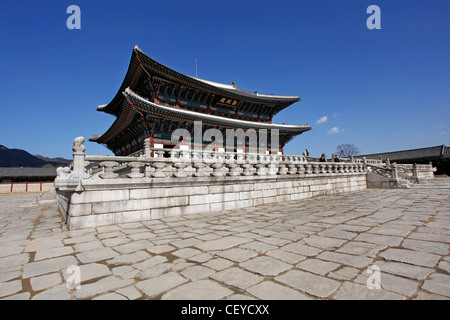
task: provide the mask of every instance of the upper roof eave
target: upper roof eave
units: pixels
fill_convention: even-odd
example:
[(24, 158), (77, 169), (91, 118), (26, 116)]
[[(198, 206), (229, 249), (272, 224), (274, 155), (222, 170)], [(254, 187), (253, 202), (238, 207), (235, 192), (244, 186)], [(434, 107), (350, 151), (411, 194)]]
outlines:
[(194, 77), (187, 76), (195, 80), (227, 91), (231, 93), (238, 94), (247, 97), (255, 98), (259, 98), (263, 100), (269, 100), (272, 102), (283, 102), (292, 101), (296, 102), (302, 100), (296, 95), (285, 96), (269, 94), (271, 95), (264, 94), (260, 94), (257, 92), (251, 92), (240, 88), (235, 85), (229, 85), (215, 82)]
[(123, 97), (121, 93), (127, 88), (129, 87), (134, 78), (138, 68), (141, 63), (139, 57), (143, 58), (147, 64), (155, 65), (160, 69), (174, 77), (203, 90), (217, 92), (217, 93), (243, 100), (248, 100), (261, 103), (278, 104), (277, 112), (278, 112), (292, 104), (301, 100), (297, 95), (287, 96), (270, 95), (260, 94), (256, 92), (250, 92), (232, 85), (227, 85), (182, 74), (156, 61), (148, 56), (136, 45), (133, 50), (129, 66), (125, 77), (119, 90), (111, 102), (105, 105), (100, 105), (96, 110), (112, 114), (117, 116), (119, 112), (120, 101)]

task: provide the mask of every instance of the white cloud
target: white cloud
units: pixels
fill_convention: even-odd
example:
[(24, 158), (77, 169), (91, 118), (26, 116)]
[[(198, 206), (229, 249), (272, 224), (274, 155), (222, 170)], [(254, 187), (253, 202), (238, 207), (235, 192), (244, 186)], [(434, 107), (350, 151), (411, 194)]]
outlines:
[(335, 134), (343, 131), (344, 130), (337, 128), (339, 127), (334, 127), (330, 129), (327, 133), (328, 134)]
[(328, 119), (328, 117), (326, 116), (321, 117), (318, 121), (317, 119), (316, 124), (320, 124), (325, 123)]
[(447, 135), (447, 133), (448, 132), (444, 131), (439, 134), (440, 136), (445, 135)]

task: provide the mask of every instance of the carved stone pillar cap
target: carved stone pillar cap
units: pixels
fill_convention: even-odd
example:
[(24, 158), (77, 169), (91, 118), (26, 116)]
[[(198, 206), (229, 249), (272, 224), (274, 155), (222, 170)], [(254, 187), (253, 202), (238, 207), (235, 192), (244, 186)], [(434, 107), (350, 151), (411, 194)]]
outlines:
[(73, 152), (76, 153), (84, 153), (85, 149), (86, 149), (83, 145), (84, 141), (85, 143), (85, 138), (81, 136), (76, 138), (73, 141)]
[(117, 165), (118, 163), (114, 161), (103, 161), (105, 162), (101, 162), (100, 165), (102, 167), (113, 167)]
[(138, 168), (143, 166), (144, 164), (141, 162), (130, 162), (126, 165), (129, 167)]

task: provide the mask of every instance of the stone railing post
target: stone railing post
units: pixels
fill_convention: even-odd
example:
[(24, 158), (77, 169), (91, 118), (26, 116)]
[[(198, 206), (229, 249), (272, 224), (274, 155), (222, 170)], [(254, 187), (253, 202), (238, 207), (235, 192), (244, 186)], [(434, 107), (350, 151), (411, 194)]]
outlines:
[(86, 148), (82, 145), (85, 141), (84, 137), (78, 137), (73, 140), (73, 175), (80, 179), (84, 178), (85, 174), (85, 150)]
[(395, 162), (392, 166), (392, 178), (397, 181), (398, 179), (398, 170), (397, 165)]
[(269, 158), (269, 163), (267, 167), (268, 169), (268, 174), (271, 175), (275, 175), (277, 174), (279, 170), (280, 158), (278, 155), (270, 155)]
[(297, 174), (304, 175), (306, 170), (305, 165), (303, 162), (302, 163), (296, 164), (297, 170)]
[(257, 169), (256, 173), (259, 177), (260, 176), (266, 175), (266, 164), (262, 163), (258, 163), (255, 165)]
[(347, 165), (347, 169), (348, 167), (347, 171), (348, 173), (352, 173), (353, 171), (353, 164), (349, 163), (351, 164)]
[(140, 178), (144, 177), (144, 174), (140, 172), (140, 167), (144, 166), (144, 163), (140, 162), (129, 162), (127, 165), (127, 167), (131, 168), (131, 173), (127, 175), (130, 178), (137, 179), (135, 178)]
[(419, 171), (418, 167), (416, 163), (414, 163), (413, 167), (412, 171), (413, 169), (413, 177), (417, 182), (419, 179)]
[(313, 166), (313, 173), (315, 174), (319, 174), (320, 172), (320, 165), (318, 163), (314, 163)]
[(256, 174), (260, 176), (269, 175), (270, 158), (271, 157), (265, 154), (259, 154), (258, 157), (258, 163), (256, 164), (257, 170)]
[(212, 169), (213, 167), (213, 171), (211, 174), (212, 176), (217, 177), (222, 177), (224, 176), (224, 172), (222, 172), (223, 162), (223, 153), (221, 152), (215, 151), (211, 154), (213, 154), (214, 160), (211, 165)]
[(202, 151), (194, 150), (192, 152), (192, 166), (196, 169), (194, 173), (192, 175), (195, 177), (202, 177), (206, 175), (204, 171), (203, 170), (205, 167), (206, 166), (204, 162), (203, 161), (203, 153)]
[[(150, 139), (148, 138), (147, 137), (144, 141), (144, 157), (148, 159), (151, 157), (152, 153), (150, 146)], [(144, 170), (144, 176), (146, 177), (150, 177), (151, 175), (152, 167), (149, 165), (145, 165)]]
[(238, 161), (234, 159), (235, 155), (235, 154), (230, 152), (225, 154), (226, 162), (226, 166), (229, 170), (226, 174), (229, 176), (238, 176), (240, 175), (239, 164), (237, 163)]
[(363, 157), (363, 162), (364, 170), (367, 171), (368, 170), (367, 161), (366, 157)]
[(327, 163), (325, 172), (329, 174), (333, 173), (333, 164), (328, 164)]
[(287, 174), (287, 170), (288, 170), (284, 160), (283, 158), (282, 160), (279, 164), (279, 166), (277, 174), (280, 175), (285, 175)]
[(144, 155), (146, 158), (150, 158), (151, 156), (150, 139), (148, 138), (147, 137), (144, 141)]
[(297, 168), (295, 163), (289, 163), (287, 166), (289, 167), (289, 171), (287, 173), (290, 175), (295, 175), (297, 171)]
[(252, 176), (253, 174), (253, 166), (252, 161), (249, 154), (246, 154), (244, 162), (241, 164), (242, 170), (242, 171), (241, 175), (248, 176)]
[(163, 171), (166, 166), (166, 165), (163, 158), (162, 160), (162, 155), (158, 154), (158, 158), (151, 164), (154, 169), (150, 174), (152, 178), (165, 178), (166, 176), (165, 172)]
[(104, 172), (98, 176), (103, 179), (113, 179), (118, 177), (118, 173), (114, 173), (114, 166), (115, 168), (118, 164), (117, 162), (113, 161), (105, 161), (100, 163), (100, 166), (104, 168)]
[(196, 170), (193, 174), (193, 176), (198, 177), (202, 177), (206, 176), (206, 173), (202, 170), (204, 169), (206, 165), (202, 162), (195, 162), (193, 165)]
[(326, 172), (326, 164), (320, 164), (319, 167), (320, 168), (319, 171), (320, 174), (325, 174)]
[[(179, 178), (183, 178), (187, 176), (186, 169), (190, 163), (191, 162), (186, 160), (188, 160), (186, 156), (189, 152), (182, 150), (181, 149), (178, 153), (178, 158), (176, 158), (172, 157), (173, 165), (176, 169), (174, 175), (175, 177)], [(177, 159), (176, 160), (176, 161), (173, 160)]]
[(243, 153), (237, 153), (236, 156), (236, 160), (238, 164), (241, 164), (245, 162), (245, 158)]

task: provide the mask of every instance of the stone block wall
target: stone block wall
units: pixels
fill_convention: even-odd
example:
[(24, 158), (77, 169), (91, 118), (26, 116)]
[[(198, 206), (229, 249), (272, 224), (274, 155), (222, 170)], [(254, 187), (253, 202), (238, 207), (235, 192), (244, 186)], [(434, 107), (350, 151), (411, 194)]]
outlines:
[(71, 230), (121, 223), (150, 220), (174, 216), (211, 212), (255, 206), (271, 203), (293, 201), (316, 196), (362, 190), (367, 188), (366, 173), (354, 172), (348, 173), (292, 175), (220, 177), (156, 178), (126, 179), (84, 179), (80, 180), (81, 191), (65, 191), (57, 189), (57, 204)]
[(396, 188), (397, 184), (397, 180), (387, 177), (383, 176), (370, 172), (367, 175), (367, 188), (372, 189), (372, 188), (387, 189)]

